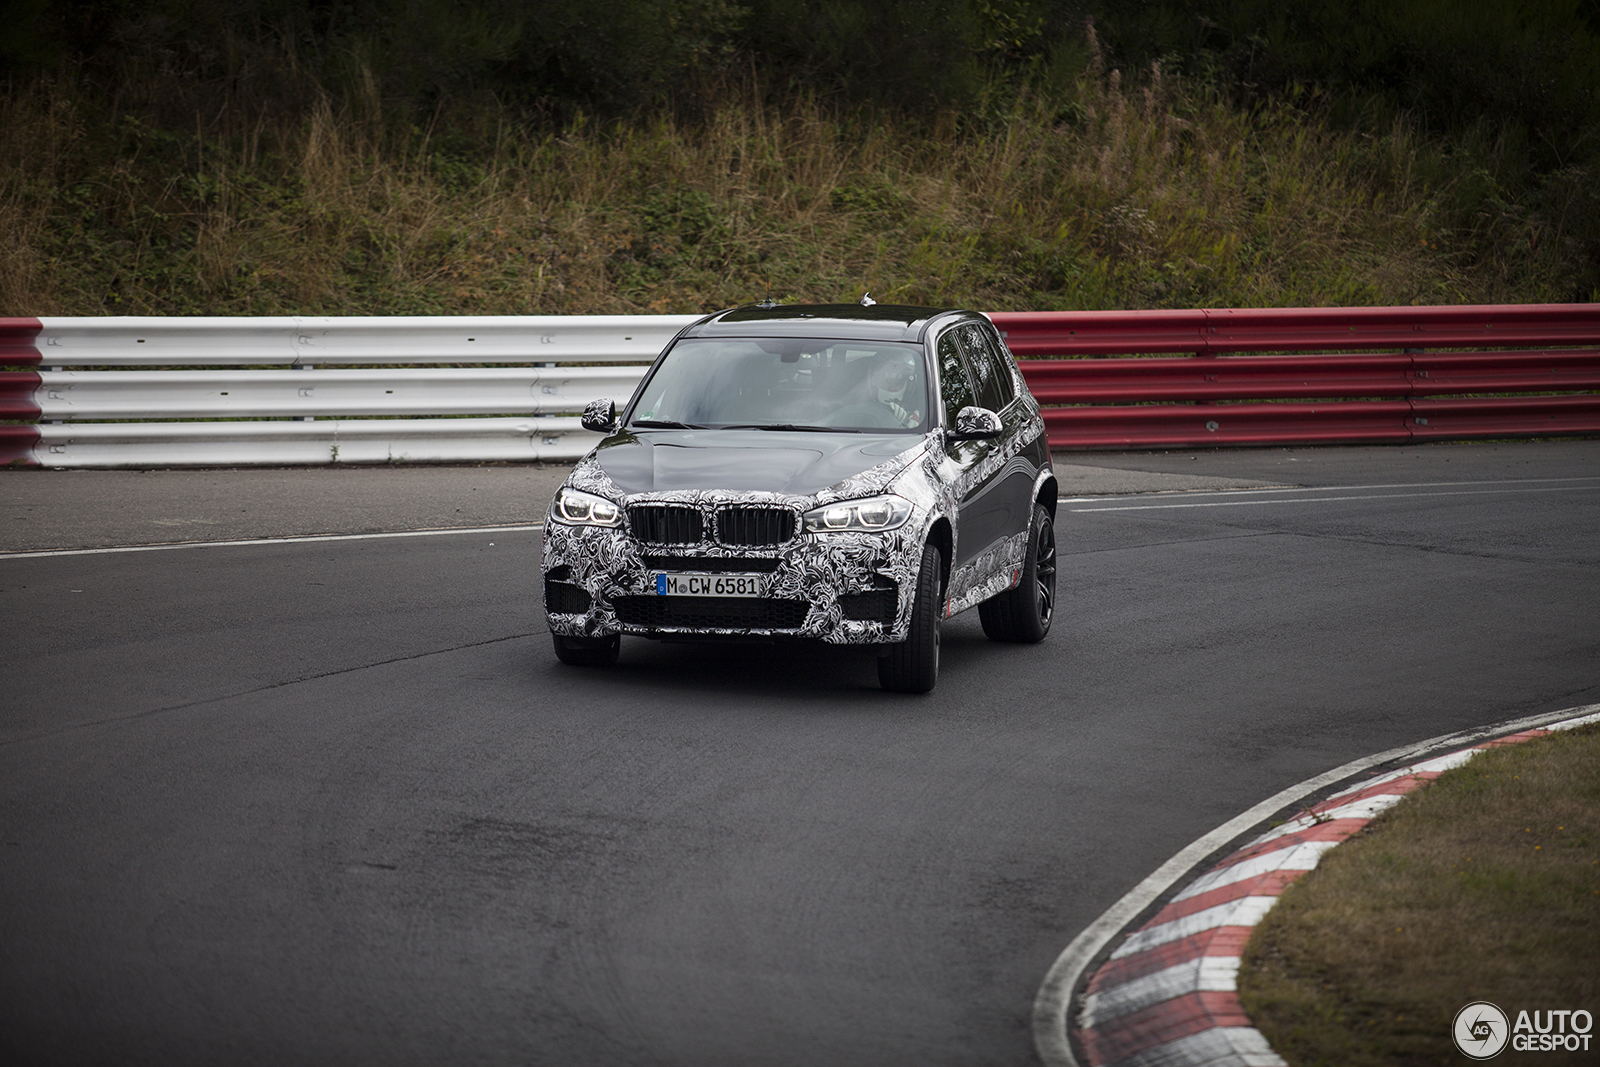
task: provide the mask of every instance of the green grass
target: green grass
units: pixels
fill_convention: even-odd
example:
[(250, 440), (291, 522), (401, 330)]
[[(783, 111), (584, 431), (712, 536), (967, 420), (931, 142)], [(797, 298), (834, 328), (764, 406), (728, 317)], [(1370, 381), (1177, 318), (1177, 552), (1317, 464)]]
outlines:
[[(1600, 765), (1600, 727), (1592, 726), (1486, 752), (1422, 788), (1324, 858), (1320, 866), (1289, 889), (1249, 942), (1240, 976), (1240, 997), (1253, 1022), (1294, 1067), (1463, 1063), (1451, 1042), (1450, 1025), (1455, 1012), (1474, 1000), (1491, 1000), (1515, 1018), (1518, 1010), (1600, 1009)], [(1596, 1053), (1517, 1053), (1509, 1048), (1496, 1062), (1590, 1060)]]
[[(310, 84), (302, 108), (266, 107), (232, 82), (167, 88), (154, 73), (110, 92), (71, 70), (9, 85), (0, 99), (0, 315), (205, 314), (536, 314), (694, 312), (772, 295), (785, 300), (852, 300), (867, 288), (881, 301), (968, 305), (990, 310), (1535, 302), (1572, 299), (1592, 265), (1557, 233), (1567, 201), (1459, 212), (1460, 191), (1483, 168), (1398, 122), (1380, 136), (1334, 128), (1315, 101), (1237, 107), (1199, 82), (1107, 72), (1094, 54), (1081, 76), (1046, 99), (1001, 90), (974, 112), (856, 110), (766, 89), (755, 78), (706, 88), (692, 122), (660, 111), (602, 127), (579, 120), (552, 131), (485, 96), (458, 102), (425, 126), (386, 117), (378, 90), (336, 108)], [(1587, 175), (1573, 174), (1568, 200), (1590, 196)]]

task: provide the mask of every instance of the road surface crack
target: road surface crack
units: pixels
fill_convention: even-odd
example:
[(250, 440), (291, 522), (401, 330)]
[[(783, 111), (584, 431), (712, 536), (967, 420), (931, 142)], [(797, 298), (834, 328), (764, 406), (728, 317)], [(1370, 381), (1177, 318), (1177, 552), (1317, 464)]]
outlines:
[(389, 665), (423, 659), (439, 655), (533, 637), (549, 631), (538, 630), (530, 632), (514, 634), (330, 670), (223, 694), (150, 709), (81, 722), (0, 741), (0, 748), (99, 726), (130, 722), (172, 712), (194, 708), (304, 683)]

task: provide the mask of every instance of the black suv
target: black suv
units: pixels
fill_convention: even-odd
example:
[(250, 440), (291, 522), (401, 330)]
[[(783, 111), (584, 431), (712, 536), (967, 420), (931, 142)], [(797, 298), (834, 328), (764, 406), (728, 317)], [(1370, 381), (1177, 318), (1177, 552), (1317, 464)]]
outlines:
[(590, 404), (583, 425), (608, 435), (575, 468), (552, 502), (542, 537), (545, 606), (556, 655), (567, 664), (604, 665), (616, 661), (622, 633), (655, 638), (790, 637), (878, 647), (880, 680), (886, 689), (926, 693), (937, 681), (940, 621), (977, 605), (985, 634), (1001, 641), (1038, 642), (1049, 632), (1055, 595), (1054, 513), (1057, 491), (1040, 411), (992, 323), (973, 312), (904, 306), (840, 304), (742, 307), (708, 316), (682, 330), (651, 366), (619, 419), (610, 400)]

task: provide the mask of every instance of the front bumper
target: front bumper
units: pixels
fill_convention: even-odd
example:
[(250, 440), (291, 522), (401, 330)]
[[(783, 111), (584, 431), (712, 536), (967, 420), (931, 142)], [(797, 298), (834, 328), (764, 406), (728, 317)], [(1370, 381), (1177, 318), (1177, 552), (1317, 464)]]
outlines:
[[(781, 546), (739, 547), (716, 544), (662, 545), (641, 543), (628, 529), (573, 526), (550, 518), (545, 524), (542, 558), (547, 619), (552, 633), (570, 636), (642, 635), (647, 636), (790, 636), (840, 644), (882, 644), (907, 639), (927, 517), (917, 513), (895, 530), (876, 532), (799, 533)], [(664, 572), (703, 574), (760, 574), (764, 587), (761, 597), (690, 597), (659, 594), (654, 575)]]

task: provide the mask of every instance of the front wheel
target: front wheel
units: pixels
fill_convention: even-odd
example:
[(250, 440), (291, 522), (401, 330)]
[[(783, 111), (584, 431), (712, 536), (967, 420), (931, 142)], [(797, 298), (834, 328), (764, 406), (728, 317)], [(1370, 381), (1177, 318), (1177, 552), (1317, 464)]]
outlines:
[(925, 545), (917, 582), (910, 629), (906, 640), (890, 646), (885, 656), (878, 660), (880, 683), (884, 689), (898, 692), (923, 693), (933, 690), (937, 679), (939, 663), (940, 628), (942, 616), (940, 600), (940, 558), (937, 549)]
[(565, 665), (609, 667), (617, 661), (620, 649), (620, 635), (595, 638), (576, 637), (552, 634), (553, 645), (556, 656)]
[(1024, 566), (1017, 587), (980, 604), (979, 613), (983, 631), (991, 640), (1020, 643), (1036, 643), (1043, 640), (1050, 628), (1056, 594), (1056, 546), (1052, 520), (1047, 510), (1036, 502)]

